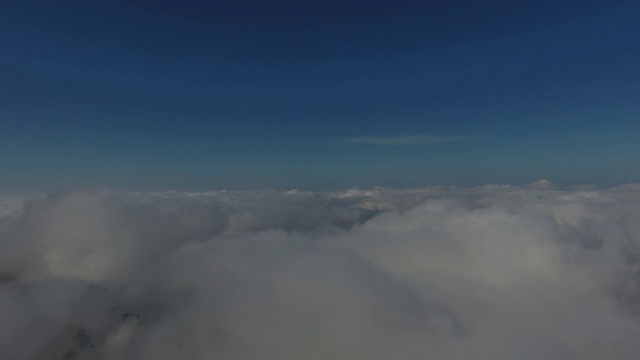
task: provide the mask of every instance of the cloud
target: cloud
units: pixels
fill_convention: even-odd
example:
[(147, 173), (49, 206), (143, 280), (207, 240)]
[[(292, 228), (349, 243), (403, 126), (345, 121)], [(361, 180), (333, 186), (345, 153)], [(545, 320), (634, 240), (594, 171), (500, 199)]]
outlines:
[(385, 146), (410, 146), (421, 145), (438, 144), (464, 142), (485, 139), (482, 137), (460, 136), (445, 136), (423, 135), (411, 135), (407, 136), (369, 136), (348, 138), (343, 140), (343, 144), (367, 144)]
[(636, 217), (640, 210), (640, 186), (631, 185), (602, 190), (561, 188), (546, 186), (489, 186), (473, 188), (377, 189), (353, 189), (331, 192), (280, 191), (127, 193), (102, 190), (58, 192), (21, 202), (15, 196), (7, 200), (0, 223), (0, 352), (8, 358), (126, 359), (227, 358), (258, 359), (421, 359), (428, 358), (451, 359), (634, 359), (640, 350), (640, 227)]

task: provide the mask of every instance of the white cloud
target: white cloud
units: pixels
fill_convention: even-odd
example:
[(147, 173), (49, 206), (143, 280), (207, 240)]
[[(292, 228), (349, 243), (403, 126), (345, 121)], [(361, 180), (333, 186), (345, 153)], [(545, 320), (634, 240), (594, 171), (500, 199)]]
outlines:
[(242, 358), (247, 359), (422, 359), (427, 358), (450, 359), (634, 359), (640, 351), (640, 243), (640, 187), (631, 185), (604, 190), (584, 189), (564, 190), (544, 183), (542, 187), (490, 186), (474, 188), (433, 188), (408, 190), (356, 189), (324, 193), (294, 191), (127, 193), (100, 191), (62, 192), (27, 201), (21, 210), (16, 209), (17, 198), (6, 202), (11, 209), (0, 221), (0, 352), (11, 359), (51, 358), (110, 359)]
[(445, 136), (423, 135), (410, 135), (406, 136), (369, 136), (348, 138), (343, 140), (343, 144), (367, 144), (385, 146), (410, 146), (419, 145), (438, 144), (464, 142), (485, 139), (482, 137), (460, 136)]

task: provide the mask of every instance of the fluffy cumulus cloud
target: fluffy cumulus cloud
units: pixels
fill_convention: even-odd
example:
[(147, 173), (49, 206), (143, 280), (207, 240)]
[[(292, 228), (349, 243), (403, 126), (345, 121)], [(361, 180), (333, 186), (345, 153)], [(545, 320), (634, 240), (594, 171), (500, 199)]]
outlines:
[(8, 359), (404, 359), (635, 359), (640, 352), (640, 187), (632, 185), (601, 190), (587, 188), (559, 189), (546, 181), (526, 187), (498, 186), (404, 190), (373, 189), (320, 193), (290, 191), (125, 193), (102, 190), (58, 192), (27, 200), (16, 197), (0, 198), (0, 353)]

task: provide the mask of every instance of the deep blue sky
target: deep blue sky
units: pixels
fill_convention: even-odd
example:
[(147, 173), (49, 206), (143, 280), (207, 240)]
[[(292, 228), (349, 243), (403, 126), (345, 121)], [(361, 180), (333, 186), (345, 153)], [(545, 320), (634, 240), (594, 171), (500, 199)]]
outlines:
[(545, 178), (558, 183), (607, 185), (640, 181), (640, 1), (257, 1), (3, 1), (0, 18), (0, 191), (46, 190), (60, 187), (101, 185), (129, 189), (320, 188), (381, 185), (386, 186), (467, 185), (491, 183), (525, 183)]

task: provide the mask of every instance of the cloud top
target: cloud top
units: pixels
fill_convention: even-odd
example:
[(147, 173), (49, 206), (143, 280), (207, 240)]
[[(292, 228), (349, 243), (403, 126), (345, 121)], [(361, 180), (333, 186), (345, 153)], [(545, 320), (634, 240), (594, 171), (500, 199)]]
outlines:
[(640, 350), (640, 262), (639, 187), (632, 185), (603, 190), (583, 189), (569, 190), (546, 186), (489, 186), (474, 188), (432, 188), (408, 190), (356, 189), (323, 193), (288, 191), (128, 193), (105, 191), (64, 191), (25, 201), (19, 210), (13, 197), (0, 221), (0, 351), (9, 358), (126, 359), (226, 358), (259, 359), (421, 359), (428, 358), (451, 359), (634, 359)]

